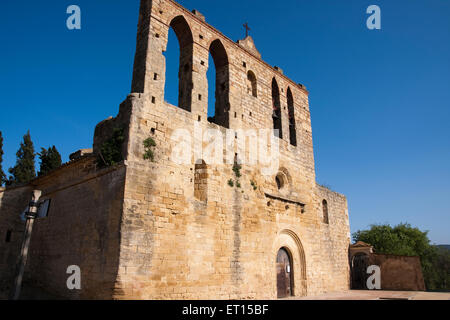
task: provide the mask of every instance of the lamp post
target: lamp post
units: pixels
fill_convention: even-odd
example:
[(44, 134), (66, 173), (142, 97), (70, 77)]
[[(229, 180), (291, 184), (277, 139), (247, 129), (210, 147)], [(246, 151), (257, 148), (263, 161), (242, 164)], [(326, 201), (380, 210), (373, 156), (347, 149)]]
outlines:
[(26, 218), (26, 223), (24, 235), (23, 237), (21, 250), (18, 262), (17, 264), (16, 275), (14, 286), (11, 296), (11, 300), (18, 300), (20, 293), (22, 284), (23, 276), (27, 260), (32, 231), (34, 222), (37, 216), (38, 208), (38, 201), (41, 195), (41, 190), (33, 190), (32, 194), (32, 198), (29, 204), (28, 209), (25, 216)]

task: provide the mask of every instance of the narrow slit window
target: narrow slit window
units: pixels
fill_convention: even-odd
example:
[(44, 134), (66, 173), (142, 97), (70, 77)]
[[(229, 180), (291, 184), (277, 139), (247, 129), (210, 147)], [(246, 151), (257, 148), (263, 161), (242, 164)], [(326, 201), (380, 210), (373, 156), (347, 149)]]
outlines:
[(323, 217), (323, 221), (325, 224), (329, 224), (328, 207), (327, 201), (325, 200), (322, 201)]

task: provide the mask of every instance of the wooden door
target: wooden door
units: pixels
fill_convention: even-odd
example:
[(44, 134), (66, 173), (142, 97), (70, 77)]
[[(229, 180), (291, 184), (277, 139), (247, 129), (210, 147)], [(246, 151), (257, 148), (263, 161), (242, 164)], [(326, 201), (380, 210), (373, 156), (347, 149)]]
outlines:
[(292, 295), (292, 266), (290, 256), (286, 249), (283, 248), (278, 251), (276, 263), (277, 273), (277, 297), (282, 298), (287, 297)]

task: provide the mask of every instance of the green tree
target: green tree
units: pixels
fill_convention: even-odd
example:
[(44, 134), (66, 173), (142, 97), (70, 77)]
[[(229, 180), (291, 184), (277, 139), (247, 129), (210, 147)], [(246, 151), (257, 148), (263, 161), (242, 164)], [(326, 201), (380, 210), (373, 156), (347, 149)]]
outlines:
[(408, 224), (400, 224), (392, 228), (390, 225), (371, 225), (370, 230), (357, 231), (353, 235), (353, 239), (356, 241), (362, 241), (370, 244), (380, 253), (411, 256), (421, 256), (430, 246), (429, 240), (426, 231), (422, 232), (417, 228), (413, 228)]
[(432, 283), (432, 290), (445, 291), (450, 291), (450, 249), (442, 247), (437, 247), (437, 255), (435, 261), (434, 259), (433, 267), (436, 270), (441, 270), (444, 272), (436, 272), (436, 278), (434, 279), (434, 283)]
[(38, 175), (38, 176), (42, 176), (57, 168), (61, 166), (62, 162), (60, 153), (57, 150), (55, 146), (51, 147), (47, 148), (49, 149), (41, 148), (41, 152), (38, 154), (40, 159), (40, 169)]
[(0, 130), (0, 185), (1, 187), (6, 180), (6, 176), (4, 172), (2, 167), (3, 155), (4, 154), (3, 149), (3, 140), (2, 133)]
[(16, 154), (17, 158), (15, 167), (9, 169), (9, 173), (11, 174), (7, 183), (8, 185), (14, 184), (27, 183), (36, 177), (35, 166), (35, 155), (33, 143), (31, 138), (29, 130), (25, 136), (24, 134), (23, 141), (21, 144), (19, 149)]
[(422, 270), (426, 286), (428, 290), (449, 290), (444, 286), (449, 286), (448, 275), (450, 271), (447, 258), (442, 251), (438, 250), (437, 246), (431, 245), (428, 236), (428, 231), (422, 231), (417, 228), (413, 228), (409, 223), (403, 223), (394, 227), (387, 225), (371, 225), (369, 230), (359, 230), (353, 234), (353, 241), (362, 241), (371, 244), (377, 253), (411, 256), (419, 256), (421, 261)]

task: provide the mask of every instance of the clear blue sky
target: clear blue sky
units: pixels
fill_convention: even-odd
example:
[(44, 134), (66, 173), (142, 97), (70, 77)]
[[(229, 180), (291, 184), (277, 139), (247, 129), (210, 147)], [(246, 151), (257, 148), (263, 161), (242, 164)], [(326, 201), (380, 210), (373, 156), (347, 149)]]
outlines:
[[(450, 0), (345, 0), (222, 1), (200, 0), (182, 0), (181, 4), (190, 9), (196, 8), (206, 16), (207, 21), (233, 40), (244, 38), (243, 22), (248, 22), (257, 47), (268, 64), (280, 66), (288, 77), (307, 86), (310, 96), (316, 164), (317, 180), (348, 196), (352, 232), (374, 223), (390, 223), (409, 222), (423, 230), (429, 230), (431, 241), (450, 244)], [(4, 171), (15, 163), (15, 154), (24, 133), (30, 129), (36, 150), (55, 144), (66, 162), (70, 153), (81, 148), (91, 147), (95, 125), (101, 120), (117, 114), (119, 105), (130, 91), (139, 4), (137, 0), (67, 0), (48, 1), (0, 1), (0, 33), (2, 45), (0, 52), (0, 128), (4, 137)], [(366, 8), (372, 4), (380, 5), (382, 12), (382, 31), (369, 31), (366, 27)], [(82, 13), (82, 31), (69, 31), (66, 27), (66, 8), (72, 4), (80, 5)], [(169, 79), (176, 73), (176, 68), (168, 69)], [(169, 44), (169, 48), (176, 48), (177, 44)]]

